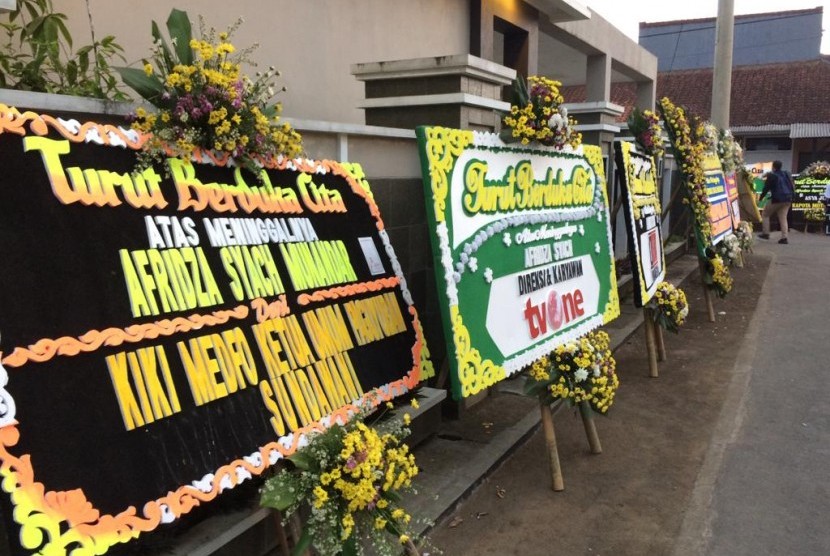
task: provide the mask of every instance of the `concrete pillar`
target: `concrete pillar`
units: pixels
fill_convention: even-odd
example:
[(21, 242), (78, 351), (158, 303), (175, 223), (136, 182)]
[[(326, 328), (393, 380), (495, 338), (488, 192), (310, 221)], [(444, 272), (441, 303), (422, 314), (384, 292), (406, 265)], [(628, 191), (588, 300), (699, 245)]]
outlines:
[(421, 125), (434, 125), (491, 132), (498, 131), (501, 112), (508, 112), (511, 104), (501, 100), (502, 89), (511, 84), (516, 75), (516, 70), (467, 54), (358, 64), (352, 66), (352, 74), (365, 83), (365, 98), (359, 106), (365, 110), (367, 125), (411, 129)]
[(601, 54), (597, 55), (592, 55), (587, 57), (586, 83), (586, 102), (598, 101), (602, 102), (606, 102), (610, 101), (611, 76), (612, 75), (611, 62), (611, 57), (606, 54)]
[(656, 82), (653, 80), (637, 82), (636, 97), (636, 107), (642, 110), (654, 110), (656, 101)]

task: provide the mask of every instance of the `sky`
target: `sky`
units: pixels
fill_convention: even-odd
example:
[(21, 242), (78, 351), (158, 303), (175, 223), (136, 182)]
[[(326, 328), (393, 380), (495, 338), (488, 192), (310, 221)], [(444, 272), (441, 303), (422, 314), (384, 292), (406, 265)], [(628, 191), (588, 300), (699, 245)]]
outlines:
[[(622, 0), (578, 0), (613, 24), (634, 40), (638, 38), (639, 22), (651, 22), (713, 17), (717, 17), (718, 0), (632, 0), (626, 2)], [(734, 13), (737, 15), (812, 8), (823, 6), (823, 38), (820, 49), (823, 54), (830, 54), (830, 1), (826, 0), (734, 0)]]

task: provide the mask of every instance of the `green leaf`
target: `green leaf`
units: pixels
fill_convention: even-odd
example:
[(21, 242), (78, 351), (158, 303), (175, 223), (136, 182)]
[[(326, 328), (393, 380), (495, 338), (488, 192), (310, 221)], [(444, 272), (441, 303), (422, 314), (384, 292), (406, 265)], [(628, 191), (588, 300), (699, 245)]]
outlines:
[(294, 476), (284, 471), (267, 480), (262, 490), (260, 501), (261, 506), (274, 508), (283, 511), (287, 509), (299, 501), (300, 493)]
[(160, 44), (160, 48), (165, 66), (166, 73), (172, 73), (172, 69), (175, 64), (172, 54), (167, 43), (161, 33), (157, 23), (152, 20), (151, 31), (154, 40)]
[(292, 556), (300, 556), (306, 552), (310, 548), (311, 544), (311, 537), (310, 532), (306, 527), (303, 531), (300, 537), (294, 547), (292, 551)]
[(72, 85), (76, 83), (78, 75), (78, 64), (74, 61), (69, 61), (66, 66), (66, 75), (68, 83)]
[(400, 504), (402, 500), (401, 495), (396, 492), (391, 490), (386, 490), (388, 491), (383, 492), (383, 497), (387, 499), (396, 504)]
[(357, 556), (357, 546), (356, 539), (354, 533), (343, 543), (342, 547), (341, 556)]
[(544, 381), (538, 381), (528, 377), (525, 383), (524, 388), (524, 394), (531, 396), (537, 396), (546, 391), (548, 383)]
[(191, 65), (193, 60), (190, 46), (190, 42), (192, 38), (192, 32), (190, 22), (187, 13), (176, 8), (172, 9), (167, 21), (167, 28), (175, 49), (179, 62), (185, 65)]
[(302, 449), (289, 456), (288, 458), (297, 468), (303, 471), (307, 471), (311, 469), (314, 463), (314, 459), (312, 455), (305, 453)]
[(72, 45), (72, 39), (71, 35), (64, 22), (67, 17), (63, 14), (53, 14), (53, 20), (57, 29), (63, 37), (69, 47), (73, 46)]
[(513, 90), (514, 96), (514, 104), (518, 106), (523, 107), (527, 105), (529, 101), (529, 94), (527, 88), (527, 83), (526, 79), (522, 74), (518, 74), (514, 82)]
[(502, 129), (499, 134), (499, 138), (506, 144), (517, 142), (519, 138), (513, 137), (512, 133), (512, 129)]
[(149, 76), (141, 69), (122, 67), (116, 67), (115, 69), (120, 75), (124, 83), (135, 91), (144, 99), (157, 106), (164, 89), (162, 82), (156, 76)]

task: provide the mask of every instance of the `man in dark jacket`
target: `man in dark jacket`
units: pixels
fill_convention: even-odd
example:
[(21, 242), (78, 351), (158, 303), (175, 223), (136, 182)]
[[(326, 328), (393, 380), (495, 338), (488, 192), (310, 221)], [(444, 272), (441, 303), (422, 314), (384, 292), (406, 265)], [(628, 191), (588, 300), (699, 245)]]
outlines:
[(794, 192), (792, 179), (788, 172), (782, 171), (782, 163), (779, 159), (773, 162), (773, 171), (767, 174), (764, 187), (760, 196), (759, 201), (763, 199), (769, 192), (771, 196), (771, 200), (764, 209), (762, 219), (763, 232), (759, 235), (763, 239), (770, 239), (770, 219), (773, 214), (777, 217), (781, 230), (781, 237), (777, 243), (788, 244), (788, 230), (787, 215), (792, 202)]

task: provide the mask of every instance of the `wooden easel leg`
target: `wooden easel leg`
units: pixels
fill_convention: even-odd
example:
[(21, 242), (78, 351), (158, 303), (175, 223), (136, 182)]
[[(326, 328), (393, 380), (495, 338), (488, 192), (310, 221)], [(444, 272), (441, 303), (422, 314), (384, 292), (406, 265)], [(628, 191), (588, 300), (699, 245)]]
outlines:
[(405, 544), (405, 549), (407, 556), (420, 556), (420, 552), (417, 548), (412, 540), (408, 540)]
[(273, 512), (276, 524), (276, 534), (281, 556), (290, 556), (291, 552), (286, 531), (283, 522), (283, 516), (281, 512), (275, 509)]
[(657, 343), (658, 361), (665, 361), (667, 358), (663, 332), (663, 328), (660, 326), (655, 326), (656, 339)]
[(602, 454), (602, 449), (598, 435), (593, 417), (592, 410), (587, 402), (584, 401), (579, 404), (579, 408), (585, 431), (589, 443), (590, 449), (592, 454)]
[[(302, 526), (298, 514), (295, 512), (291, 517), (288, 522), (293, 541), (296, 545), (302, 534)], [(310, 556), (310, 551), (306, 549), (301, 556)]]
[(655, 378), (659, 377), (659, 372), (657, 362), (657, 349), (655, 339), (655, 324), (650, 309), (644, 307), (643, 311), (644, 319), (644, 328), (648, 358), (650, 377)]
[(705, 303), (707, 308), (709, 322), (715, 322), (715, 316), (711, 293), (710, 289), (704, 281), (705, 267), (705, 262), (700, 258), (699, 263), (701, 279), (701, 283), (703, 290)]
[(564, 490), (564, 485), (558, 453), (555, 434), (554, 427), (550, 406), (546, 403), (540, 400), (541, 420), (545, 437), (551, 473), (552, 489), (557, 492)]

